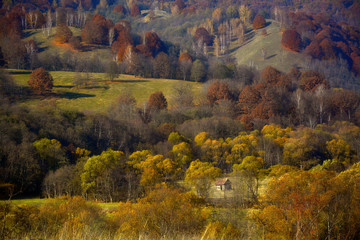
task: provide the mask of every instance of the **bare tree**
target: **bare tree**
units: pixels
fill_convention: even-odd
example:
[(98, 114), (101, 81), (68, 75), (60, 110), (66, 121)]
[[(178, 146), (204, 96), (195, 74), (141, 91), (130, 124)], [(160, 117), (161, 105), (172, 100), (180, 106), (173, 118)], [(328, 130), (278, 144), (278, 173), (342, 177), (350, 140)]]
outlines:
[(112, 46), (112, 44), (114, 41), (114, 28), (110, 28), (109, 31), (109, 46)]

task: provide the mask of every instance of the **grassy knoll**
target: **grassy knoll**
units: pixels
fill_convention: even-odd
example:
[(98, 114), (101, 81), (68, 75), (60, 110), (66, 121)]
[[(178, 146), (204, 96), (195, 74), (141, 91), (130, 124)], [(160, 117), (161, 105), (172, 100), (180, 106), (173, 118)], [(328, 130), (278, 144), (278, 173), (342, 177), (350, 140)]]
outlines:
[[(56, 27), (53, 27), (49, 36), (43, 34), (41, 29), (33, 29), (25, 30), (24, 33), (25, 37), (24, 40), (27, 41), (32, 39), (36, 42), (38, 47), (38, 51), (40, 56), (46, 53), (49, 54), (62, 54), (68, 51), (76, 52), (67, 44), (58, 44), (54, 42), (54, 38), (56, 31)], [(109, 57), (110, 53), (110, 48), (107, 46), (92, 46), (84, 44), (84, 52), (78, 52), (78, 54), (81, 54), (87, 57), (94, 55), (105, 58)], [(69, 27), (73, 34), (73, 36), (81, 36), (81, 29), (73, 27)]]
[[(302, 66), (304, 61), (304, 56), (300, 53), (296, 53), (283, 49), (281, 45), (282, 32), (278, 23), (274, 21), (267, 20), (269, 24), (265, 28), (267, 33), (266, 37), (261, 35), (262, 29), (255, 31), (252, 30), (247, 33), (248, 39), (244, 44), (240, 45), (239, 43), (235, 42), (232, 43), (229, 50), (232, 56), (236, 58), (239, 64), (245, 65), (249, 65), (252, 60), (254, 64), (260, 70), (269, 65), (270, 65), (282, 71), (286, 72), (290, 70), (292, 66), (296, 65), (298, 66)], [(266, 58), (264, 59), (262, 58), (261, 51), (262, 47), (266, 52)]]
[[(91, 80), (92, 84), (85, 87), (76, 87), (75, 80), (86, 75), (72, 72), (57, 71), (50, 72), (54, 79), (54, 86), (53, 91), (55, 95), (47, 98), (35, 97), (23, 100), (23, 103), (32, 106), (41, 106), (49, 104), (56, 104), (57, 108), (81, 111), (100, 112), (106, 112), (117, 97), (123, 92), (131, 93), (136, 98), (138, 106), (141, 107), (147, 100), (150, 95), (156, 91), (162, 91), (170, 104), (170, 108), (172, 101), (171, 99), (173, 87), (184, 82), (179, 80), (157, 79), (136, 78), (130, 75), (122, 75), (110, 82), (104, 73), (92, 73), (88, 76)], [(16, 82), (20, 85), (26, 87), (28, 86), (27, 82), (31, 71), (10, 71)], [(202, 83), (189, 83), (192, 87), (194, 94), (198, 94), (201, 90)]]

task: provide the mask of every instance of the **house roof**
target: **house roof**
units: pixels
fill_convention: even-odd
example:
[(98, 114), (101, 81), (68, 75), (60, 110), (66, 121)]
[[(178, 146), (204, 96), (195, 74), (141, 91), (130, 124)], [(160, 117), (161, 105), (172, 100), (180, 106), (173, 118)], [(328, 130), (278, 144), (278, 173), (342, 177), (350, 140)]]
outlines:
[(217, 179), (215, 183), (215, 185), (225, 185), (228, 180), (229, 182), (231, 181), (227, 178), (223, 178), (221, 179)]

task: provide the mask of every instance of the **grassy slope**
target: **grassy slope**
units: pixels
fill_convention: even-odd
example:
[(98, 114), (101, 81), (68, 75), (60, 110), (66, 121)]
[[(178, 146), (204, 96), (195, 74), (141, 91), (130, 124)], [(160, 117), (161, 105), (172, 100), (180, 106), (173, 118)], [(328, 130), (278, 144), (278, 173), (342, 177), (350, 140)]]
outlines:
[[(78, 75), (73, 72), (55, 71), (57, 72), (50, 72), (54, 79), (54, 86), (53, 91), (57, 95), (54, 97), (49, 97), (44, 99), (34, 98), (24, 100), (24, 104), (34, 106), (47, 104), (51, 101), (55, 101), (58, 108), (65, 109), (69, 109), (81, 111), (100, 112), (106, 112), (117, 97), (123, 92), (131, 92), (134, 97), (136, 98), (138, 106), (142, 106), (147, 100), (150, 95), (156, 91), (162, 91), (170, 104), (171, 108), (171, 96), (174, 85), (183, 83), (183, 81), (177, 80), (136, 78), (129, 75), (121, 75), (112, 82), (107, 81), (106, 75), (102, 73), (92, 73), (91, 77), (99, 82), (98, 87), (88, 88), (75, 88), (74, 81)], [(23, 86), (28, 86), (27, 82), (29, 78), (30, 71), (14, 71), (12, 75), (17, 83)], [(189, 83), (192, 87), (194, 94), (198, 94), (201, 90), (202, 84), (196, 83)]]
[[(261, 33), (262, 29), (255, 31), (252, 30), (246, 34), (251, 35), (255, 33), (254, 37), (250, 38), (244, 45), (240, 46), (240, 44), (233, 42), (230, 47), (229, 51), (230, 51), (232, 56), (236, 58), (239, 64), (245, 65), (249, 65), (250, 61), (254, 61), (255, 66), (260, 70), (269, 65), (270, 65), (282, 71), (287, 72), (293, 65), (302, 66), (304, 58), (303, 55), (286, 50), (282, 48), (281, 43), (282, 32), (281, 32), (279, 24), (271, 20), (267, 20), (269, 24), (265, 28), (267, 32), (267, 36), (262, 36)], [(267, 57), (265, 60), (261, 57), (261, 48), (265, 48)]]
[[(49, 36), (44, 36), (41, 29), (30, 29), (24, 31), (25, 38), (23, 39), (26, 41), (33, 39), (38, 44), (39, 56), (45, 53), (54, 54), (54, 53), (63, 54), (71, 49), (68, 44), (58, 45), (54, 43), (54, 36), (56, 32), (56, 27), (53, 27)], [(90, 51), (81, 52), (77, 54), (82, 54), (86, 56), (90, 56), (95, 54), (100, 57), (108, 57), (110, 53), (110, 48), (105, 46), (98, 46)], [(74, 36), (81, 36), (81, 29), (73, 27), (69, 27), (72, 32)]]

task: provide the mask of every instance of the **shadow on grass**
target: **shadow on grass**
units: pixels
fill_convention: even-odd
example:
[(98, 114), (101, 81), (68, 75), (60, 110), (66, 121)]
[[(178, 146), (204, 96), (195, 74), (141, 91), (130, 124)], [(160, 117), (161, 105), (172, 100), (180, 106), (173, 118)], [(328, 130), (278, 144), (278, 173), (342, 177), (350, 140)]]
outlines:
[(272, 23), (273, 22), (268, 22), (270, 21), (266, 22), (265, 27), (267, 27), (271, 25)]
[(240, 46), (238, 46), (228, 51), (230, 52), (228, 52), (229, 54), (233, 53), (239, 49), (242, 45)]
[(265, 58), (266, 60), (269, 59), (273, 58), (274, 57), (278, 55), (276, 54), (274, 54)]
[(55, 85), (52, 87), (59, 88), (65, 88), (70, 89), (76, 86), (72, 85)]
[(37, 32), (33, 31), (24, 31), (24, 38), (27, 38), (35, 34)]
[(56, 95), (61, 98), (71, 99), (75, 99), (87, 97), (94, 97), (97, 95), (91, 94), (78, 93), (70, 92), (63, 92), (65, 93), (60, 93)]
[(9, 70), (9, 72), (8, 70), (9, 74), (31, 74), (32, 72), (33, 71), (21, 70)]
[(47, 47), (40, 47), (39, 49), (38, 47), (38, 52), (43, 52), (49, 48)]
[(136, 83), (149, 82), (149, 80), (112, 80), (114, 81), (109, 81), (109, 83)]

